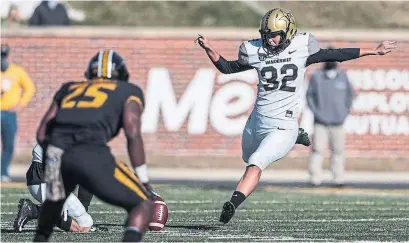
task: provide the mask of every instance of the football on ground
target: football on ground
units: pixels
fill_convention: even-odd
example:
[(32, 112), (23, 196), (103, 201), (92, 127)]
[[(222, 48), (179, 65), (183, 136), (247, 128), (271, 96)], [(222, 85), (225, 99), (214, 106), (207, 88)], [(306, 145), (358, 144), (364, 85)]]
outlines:
[(149, 230), (154, 231), (161, 231), (165, 226), (167, 221), (168, 215), (168, 206), (160, 196), (157, 196), (154, 203), (155, 204), (154, 209), (154, 213), (152, 221), (149, 224)]

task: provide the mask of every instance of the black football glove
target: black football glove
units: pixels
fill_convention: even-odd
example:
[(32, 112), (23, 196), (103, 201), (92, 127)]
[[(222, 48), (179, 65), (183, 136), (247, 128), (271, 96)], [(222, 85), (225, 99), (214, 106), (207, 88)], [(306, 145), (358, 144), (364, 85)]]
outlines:
[(308, 147), (309, 145), (310, 147), (311, 143), (307, 132), (305, 132), (303, 128), (299, 128), (298, 135), (296, 142), (296, 144), (301, 144)]
[(160, 195), (156, 193), (152, 188), (150, 184), (151, 183), (143, 183), (144, 186), (148, 193), (148, 195), (149, 199), (154, 201), (154, 200)]

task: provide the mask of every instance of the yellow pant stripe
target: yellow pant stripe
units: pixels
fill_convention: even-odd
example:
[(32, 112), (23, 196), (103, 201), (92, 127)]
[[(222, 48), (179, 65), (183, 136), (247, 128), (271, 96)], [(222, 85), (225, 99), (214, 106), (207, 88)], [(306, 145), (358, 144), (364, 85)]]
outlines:
[(135, 174), (135, 173), (131, 171), (129, 167), (122, 162), (116, 159), (117, 160), (115, 160), (118, 167), (131, 178), (145, 191), (145, 186), (144, 188), (143, 184)]
[(133, 181), (127, 176), (118, 168), (115, 168), (114, 175), (114, 176), (120, 183), (124, 185), (128, 188), (135, 192), (138, 196), (144, 200), (147, 200), (147, 197), (140, 189), (135, 183), (134, 181)]

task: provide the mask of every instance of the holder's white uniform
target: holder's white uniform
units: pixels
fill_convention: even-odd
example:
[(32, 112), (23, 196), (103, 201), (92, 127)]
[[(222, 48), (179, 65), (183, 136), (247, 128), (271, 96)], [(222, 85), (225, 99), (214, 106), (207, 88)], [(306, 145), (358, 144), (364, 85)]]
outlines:
[(259, 77), (257, 97), (253, 110), (249, 119), (246, 124), (242, 137), (242, 158), (248, 165), (253, 165), (257, 166), (263, 170), (269, 165), (285, 156), (291, 149), (295, 143), (298, 135), (298, 115), (301, 108), (301, 99), (306, 68), (306, 61), (309, 56), (318, 52), (319, 48), (317, 40), (309, 33), (302, 33), (295, 36), (288, 47), (277, 55), (268, 55), (263, 48), (261, 39), (246, 41), (240, 46), (238, 57), (238, 61), (244, 65), (249, 65), (253, 67), (257, 70)]
[[(79, 226), (84, 227), (91, 227), (93, 224), (93, 220), (91, 216), (87, 213), (84, 207), (75, 194), (71, 193), (68, 197), (64, 205), (64, 209), (66, 210), (68, 215), (74, 219), (78, 224)], [(37, 185), (28, 185), (28, 189), (33, 197), (39, 202), (42, 203), (45, 201), (46, 183), (42, 183)], [(32, 154), (32, 163), (42, 163), (43, 149), (37, 144), (33, 149)]]

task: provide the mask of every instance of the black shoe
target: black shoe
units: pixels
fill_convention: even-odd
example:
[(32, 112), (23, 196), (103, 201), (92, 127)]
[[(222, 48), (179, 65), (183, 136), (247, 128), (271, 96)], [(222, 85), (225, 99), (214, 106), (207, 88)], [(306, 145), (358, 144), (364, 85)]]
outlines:
[(310, 147), (311, 143), (307, 132), (305, 132), (303, 128), (299, 128), (298, 135), (296, 142), (296, 144), (301, 144), (308, 147), (309, 145)]
[(18, 211), (16, 219), (14, 221), (13, 227), (15, 232), (22, 232), (22, 230), (26, 223), (32, 219), (32, 215), (33, 207), (37, 206), (36, 205), (28, 199), (20, 199), (18, 206)]
[(229, 201), (223, 205), (223, 208), (219, 221), (225, 224), (229, 222), (234, 215), (235, 213), (235, 206)]

